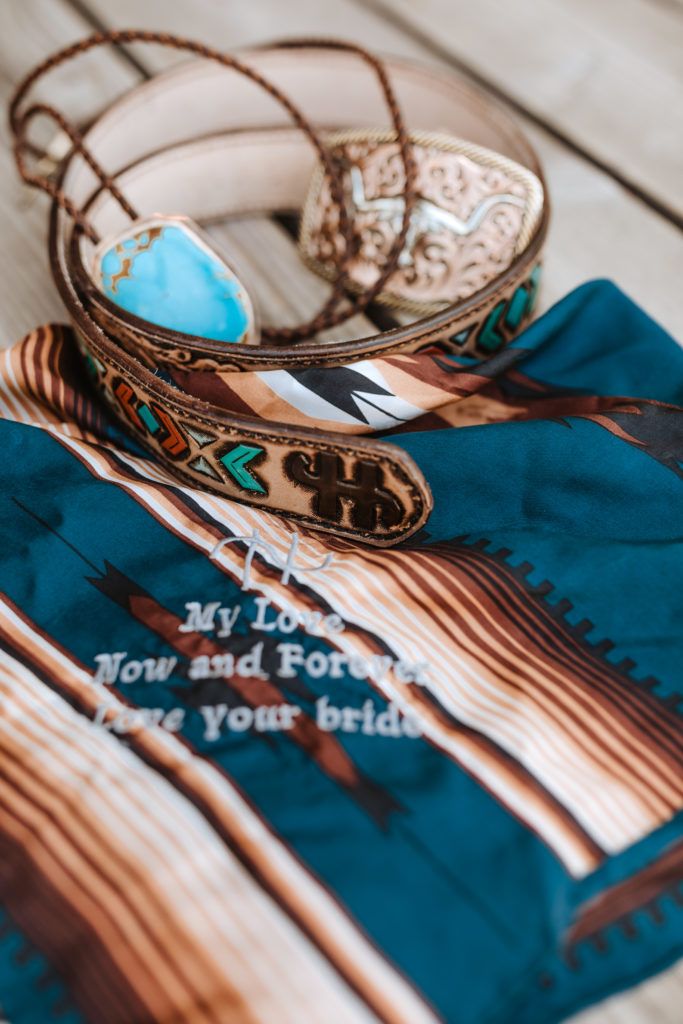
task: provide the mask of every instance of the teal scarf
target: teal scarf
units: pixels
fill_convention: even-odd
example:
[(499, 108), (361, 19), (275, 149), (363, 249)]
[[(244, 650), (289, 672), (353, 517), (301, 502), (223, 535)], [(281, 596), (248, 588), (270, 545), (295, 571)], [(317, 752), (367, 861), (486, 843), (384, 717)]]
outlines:
[(274, 1022), (285, 999), (295, 1020), (444, 1020), (458, 1024), (550, 1024), (669, 965), (683, 952), (683, 748), (681, 728), (683, 641), (683, 351), (612, 284), (595, 281), (575, 291), (486, 363), (434, 353), (440, 372), (480, 377), (444, 428), (392, 431), (391, 438), (417, 460), (432, 489), (436, 505), (424, 531), (407, 545), (384, 552), (310, 533), (293, 539), (292, 526), (268, 514), (176, 483), (113, 424), (90, 391), (68, 328), (41, 328), (10, 351), (0, 372), (4, 481), (0, 502), (0, 669), (0, 1003), (12, 1024), (189, 1019), (251, 1019), (249, 1008)]

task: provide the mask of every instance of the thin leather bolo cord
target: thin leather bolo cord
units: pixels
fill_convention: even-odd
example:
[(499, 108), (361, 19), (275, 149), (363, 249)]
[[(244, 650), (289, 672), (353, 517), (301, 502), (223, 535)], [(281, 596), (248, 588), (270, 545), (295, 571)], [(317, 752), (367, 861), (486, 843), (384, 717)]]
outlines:
[[(173, 35), (142, 30), (115, 30), (105, 33), (97, 33), (50, 56), (25, 77), (15, 90), (9, 106), (10, 125), (15, 137), (14, 154), (19, 174), (25, 182), (46, 191), (92, 241), (98, 241), (97, 234), (82, 213), (60, 187), (47, 177), (30, 171), (24, 157), (29, 148), (27, 133), (30, 122), (39, 115), (51, 117), (68, 136), (73, 146), (128, 216), (137, 220), (137, 213), (94, 157), (87, 151), (81, 133), (54, 108), (47, 104), (34, 104), (21, 115), (18, 108), (31, 87), (44, 75), (64, 62), (101, 45), (140, 42), (154, 43), (193, 53), (243, 74), (273, 96), (288, 112), (299, 129), (308, 137), (321, 159), (330, 187), (331, 197), (338, 211), (340, 232), (344, 245), (332, 291), (322, 308), (312, 319), (295, 327), (266, 327), (261, 331), (263, 340), (284, 344), (309, 338), (321, 331), (342, 323), (366, 308), (381, 291), (396, 269), (406, 241), (416, 197), (415, 187), (416, 171), (411, 144), (395, 94), (381, 61), (362, 47), (336, 40), (300, 39), (284, 41), (275, 45), (283, 49), (292, 49), (312, 46), (355, 53), (375, 71), (390, 113), (404, 171), (404, 206), (401, 229), (394, 241), (379, 276), (369, 288), (357, 295), (348, 294), (348, 265), (354, 254), (352, 226), (348, 217), (340, 172), (313, 126), (293, 101), (261, 74), (238, 59), (201, 43)], [(339, 308), (342, 299), (346, 299), (346, 308)]]

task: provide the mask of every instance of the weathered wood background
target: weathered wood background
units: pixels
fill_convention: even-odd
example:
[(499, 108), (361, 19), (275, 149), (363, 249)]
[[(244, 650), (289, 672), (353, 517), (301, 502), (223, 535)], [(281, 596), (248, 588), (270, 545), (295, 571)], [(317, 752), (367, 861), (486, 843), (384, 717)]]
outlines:
[[(13, 85), (27, 69), (51, 51), (101, 27), (165, 28), (229, 48), (288, 35), (335, 35), (353, 39), (379, 51), (417, 57), (449, 66), (472, 78), (512, 107), (542, 154), (554, 208), (540, 308), (546, 308), (574, 286), (593, 277), (611, 277), (682, 343), (683, 331), (683, 0), (114, 0), (0, 0), (0, 100), (5, 104)], [(45, 250), (47, 200), (23, 188), (16, 180), (4, 117), (0, 121), (0, 231), (4, 254), (0, 288), (0, 346), (7, 346), (40, 322), (65, 318), (50, 277)], [(261, 284), (259, 295), (267, 319), (287, 321), (314, 311), (325, 286), (298, 264), (289, 235), (278, 224), (264, 219), (240, 222), (224, 228)], [(84, 119), (130, 85), (179, 58), (166, 50), (133, 48), (98, 52), (61, 71), (50, 82), (49, 99), (74, 118)], [(674, 968), (627, 994), (616, 997), (576, 1018), (582, 1024), (679, 1024), (683, 1019), (683, 968)], [(341, 331), (363, 327), (356, 320)]]

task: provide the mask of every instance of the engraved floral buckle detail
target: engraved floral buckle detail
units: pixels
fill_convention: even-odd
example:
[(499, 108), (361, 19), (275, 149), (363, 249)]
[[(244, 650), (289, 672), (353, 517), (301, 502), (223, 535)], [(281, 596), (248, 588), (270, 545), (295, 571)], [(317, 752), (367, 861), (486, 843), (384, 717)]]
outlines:
[[(532, 172), (502, 155), (448, 135), (414, 132), (411, 136), (417, 169), (417, 199), (406, 242), (397, 269), (378, 301), (420, 314), (467, 299), (503, 272), (526, 247), (540, 223), (544, 199), (542, 183)], [(360, 291), (373, 285), (400, 229), (404, 207), (404, 174), (398, 148), (390, 131), (359, 130), (336, 133), (326, 140), (344, 173), (348, 211), (353, 223), (356, 249), (348, 270), (352, 287)], [(339, 228), (339, 217), (320, 166), (314, 173), (303, 210), (299, 243), (303, 260), (319, 275), (333, 279), (344, 244)]]

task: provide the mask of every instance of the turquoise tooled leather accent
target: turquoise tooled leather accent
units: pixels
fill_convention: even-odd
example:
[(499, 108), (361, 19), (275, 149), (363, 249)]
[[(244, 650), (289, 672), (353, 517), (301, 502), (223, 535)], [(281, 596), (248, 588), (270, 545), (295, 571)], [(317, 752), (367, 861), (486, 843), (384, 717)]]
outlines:
[(501, 301), (488, 316), (478, 337), (478, 346), (487, 353), (494, 352), (504, 344), (505, 339), (499, 329), (501, 315), (506, 307), (506, 303)]
[(246, 468), (247, 464), (259, 455), (263, 454), (264, 448), (240, 444), (220, 457), (221, 462), (237, 484), (246, 490), (264, 494), (266, 491), (256, 476), (252, 475)]
[(536, 301), (542, 266), (538, 264), (531, 273), (528, 279), (516, 289), (510, 298), (497, 304), (484, 322), (477, 338), (477, 347), (488, 355), (494, 353), (515, 335), (532, 312)]
[(155, 434), (160, 429), (160, 425), (147, 405), (141, 404), (138, 408), (138, 414), (151, 434)]

